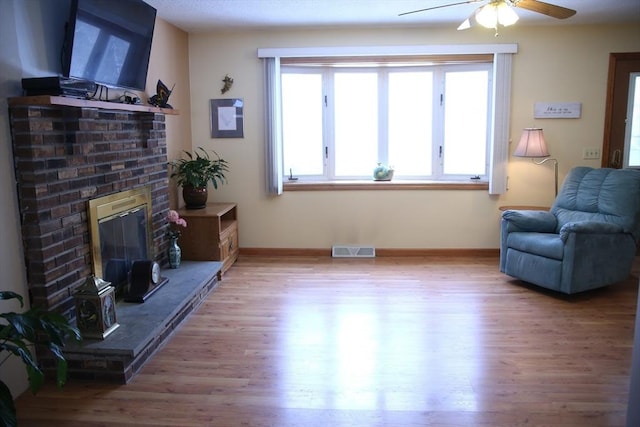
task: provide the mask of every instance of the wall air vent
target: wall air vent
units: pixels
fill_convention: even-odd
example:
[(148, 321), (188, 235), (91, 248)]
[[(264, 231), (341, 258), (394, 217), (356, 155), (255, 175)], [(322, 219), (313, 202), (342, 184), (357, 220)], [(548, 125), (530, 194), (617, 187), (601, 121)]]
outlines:
[(332, 247), (332, 257), (337, 257), (352, 258), (359, 257), (368, 258), (375, 257), (375, 248), (370, 246), (351, 246), (337, 245)]

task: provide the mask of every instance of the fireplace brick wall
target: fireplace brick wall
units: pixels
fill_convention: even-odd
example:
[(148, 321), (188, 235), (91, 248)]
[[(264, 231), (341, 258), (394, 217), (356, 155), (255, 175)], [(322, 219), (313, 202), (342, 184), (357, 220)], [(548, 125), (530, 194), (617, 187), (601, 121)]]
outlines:
[(31, 304), (59, 312), (70, 318), (74, 317), (74, 292), (92, 273), (90, 232), (88, 222), (88, 200), (125, 190), (145, 186), (150, 186), (152, 199), (152, 246), (155, 259), (163, 265), (167, 264), (166, 214), (169, 207), (165, 118), (163, 113), (49, 105), (14, 105), (9, 108), (13, 145), (15, 170), (22, 227), (22, 238)]

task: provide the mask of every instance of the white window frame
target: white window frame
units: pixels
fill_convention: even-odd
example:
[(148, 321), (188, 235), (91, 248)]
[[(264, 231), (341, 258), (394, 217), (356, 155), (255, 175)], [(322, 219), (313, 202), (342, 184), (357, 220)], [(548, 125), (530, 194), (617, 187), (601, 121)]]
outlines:
[[(439, 180), (468, 182), (473, 174), (447, 174), (444, 170), (444, 159), (447, 154), (447, 148), (444, 139), (444, 110), (447, 96), (444, 90), (445, 74), (452, 72), (463, 72), (484, 71), (489, 74), (487, 92), (487, 113), (491, 112), (492, 63), (488, 62), (473, 63), (452, 65), (448, 64), (391, 67), (387, 66), (367, 67), (334, 67), (330, 66), (314, 67), (291, 65), (281, 65), (281, 74), (308, 74), (321, 75), (324, 100), (323, 118), (323, 148), (316, 154), (323, 157), (323, 174), (307, 175), (285, 170), (284, 179), (293, 176), (300, 181), (370, 180), (370, 175), (337, 176), (335, 170), (337, 149), (335, 140), (332, 136), (335, 103), (332, 94), (335, 73), (377, 73), (380, 98), (378, 102), (378, 131), (377, 160), (384, 164), (391, 164), (388, 157), (389, 145), (387, 130), (389, 113), (388, 104), (385, 100), (389, 90), (389, 74), (396, 72), (429, 72), (433, 74), (433, 128), (431, 152), (431, 175), (399, 175), (396, 170), (396, 178), (412, 180)], [(486, 181), (488, 176), (489, 150), (490, 144), (486, 143), (484, 173), (475, 175), (480, 179)], [(490, 137), (490, 115), (487, 114), (487, 127), (486, 142)]]
[(274, 195), (282, 194), (283, 188), (282, 141), (281, 127), (278, 123), (281, 119), (280, 90), (277, 76), (279, 76), (280, 58), (311, 57), (352, 57), (410, 55), (485, 54), (493, 54), (493, 104), (489, 164), (489, 194), (502, 194), (506, 192), (507, 184), (507, 163), (509, 148), (509, 121), (512, 56), (518, 49), (517, 44), (490, 44), (488, 45), (443, 45), (421, 46), (338, 47), (294, 48), (258, 48), (258, 57), (264, 59), (265, 71), (265, 126), (267, 173), (267, 185), (268, 193)]

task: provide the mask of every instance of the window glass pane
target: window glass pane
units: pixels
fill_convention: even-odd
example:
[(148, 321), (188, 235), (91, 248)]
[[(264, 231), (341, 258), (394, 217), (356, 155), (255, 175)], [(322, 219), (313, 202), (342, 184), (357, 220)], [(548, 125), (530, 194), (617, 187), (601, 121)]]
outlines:
[(389, 120), (388, 126), (389, 144), (389, 165), (393, 166), (396, 175), (409, 176), (426, 176), (432, 174), (432, 116), (433, 72), (391, 72), (389, 76), (389, 110), (388, 114)]
[(322, 128), (323, 124), (322, 115), (323, 107), (322, 74), (298, 74), (282, 73), (282, 82), (283, 136), (284, 168), (285, 174), (302, 175), (323, 175), (323, 133)]
[(445, 78), (445, 108), (443, 173), (449, 174), (486, 175), (486, 158), (488, 115), (488, 83), (489, 75), (488, 71), (467, 71), (465, 72), (447, 72)]
[(378, 84), (377, 73), (339, 73), (335, 73), (334, 84), (335, 112), (334, 119), (335, 137), (335, 175), (340, 177), (351, 176), (370, 176), (378, 160)]

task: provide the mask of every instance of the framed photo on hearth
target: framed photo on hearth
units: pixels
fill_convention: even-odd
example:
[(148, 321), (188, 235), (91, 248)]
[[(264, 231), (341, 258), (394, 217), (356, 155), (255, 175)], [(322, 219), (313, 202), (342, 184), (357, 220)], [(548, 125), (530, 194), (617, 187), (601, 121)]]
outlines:
[(243, 138), (243, 99), (235, 98), (233, 99), (213, 99), (210, 101), (211, 107), (211, 138)]

